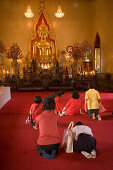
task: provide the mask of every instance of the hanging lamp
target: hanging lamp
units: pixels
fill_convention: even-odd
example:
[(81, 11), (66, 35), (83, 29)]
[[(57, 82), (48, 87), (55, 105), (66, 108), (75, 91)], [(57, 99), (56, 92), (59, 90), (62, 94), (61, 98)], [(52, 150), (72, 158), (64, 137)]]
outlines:
[(31, 12), (31, 8), (29, 4), (29, 0), (28, 0), (28, 4), (27, 11), (24, 13), (25, 17), (30, 18), (32, 18), (34, 15), (32, 11)]
[(57, 11), (55, 14), (56, 17), (58, 18), (62, 18), (64, 16), (64, 12), (62, 12), (61, 7), (61, 0), (59, 0), (59, 3)]

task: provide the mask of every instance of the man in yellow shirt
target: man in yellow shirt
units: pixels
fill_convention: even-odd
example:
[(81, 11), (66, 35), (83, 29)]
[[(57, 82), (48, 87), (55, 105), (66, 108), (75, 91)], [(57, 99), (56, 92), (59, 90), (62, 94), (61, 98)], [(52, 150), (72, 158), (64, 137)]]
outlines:
[(101, 98), (98, 91), (94, 89), (93, 85), (91, 84), (88, 91), (86, 91), (85, 96), (85, 111), (89, 110), (88, 111), (89, 118), (90, 116), (92, 119), (101, 120), (101, 118), (99, 114), (98, 116), (99, 110), (99, 101), (101, 101)]

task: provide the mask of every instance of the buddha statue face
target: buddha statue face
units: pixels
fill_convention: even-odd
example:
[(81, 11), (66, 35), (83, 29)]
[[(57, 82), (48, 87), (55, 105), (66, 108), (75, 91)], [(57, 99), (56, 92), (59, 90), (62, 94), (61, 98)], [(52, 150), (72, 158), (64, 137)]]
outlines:
[(48, 28), (45, 24), (43, 20), (42, 21), (42, 22), (38, 29), (38, 33), (39, 37), (41, 37), (42, 40), (45, 40), (48, 36), (49, 33)]

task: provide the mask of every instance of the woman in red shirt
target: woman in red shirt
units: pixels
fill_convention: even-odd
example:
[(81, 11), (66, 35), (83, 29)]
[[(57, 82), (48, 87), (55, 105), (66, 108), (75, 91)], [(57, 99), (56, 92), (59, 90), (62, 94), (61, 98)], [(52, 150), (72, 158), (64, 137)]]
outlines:
[(65, 107), (63, 108), (62, 113), (60, 116), (67, 115), (71, 115), (71, 116), (75, 115), (79, 113), (81, 113), (81, 108), (82, 104), (81, 103), (81, 99), (79, 98), (80, 94), (79, 96), (78, 92), (74, 91), (72, 93), (72, 97), (67, 103)]
[(45, 110), (44, 111), (42, 114), (38, 115), (35, 121), (36, 121), (36, 127), (38, 124), (39, 128), (39, 136), (37, 140), (37, 144), (38, 152), (41, 156), (41, 154), (47, 159), (53, 159), (57, 153), (60, 145), (60, 137), (58, 131), (58, 125), (59, 115), (55, 114), (54, 113), (55, 107), (55, 103), (54, 99), (48, 98), (45, 104), (44, 105)]

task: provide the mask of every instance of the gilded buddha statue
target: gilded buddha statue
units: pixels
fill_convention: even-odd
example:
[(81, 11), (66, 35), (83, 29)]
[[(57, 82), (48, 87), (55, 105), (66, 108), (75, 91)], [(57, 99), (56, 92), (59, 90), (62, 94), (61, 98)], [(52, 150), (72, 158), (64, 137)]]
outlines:
[(47, 26), (45, 24), (43, 19), (42, 22), (40, 26), (39, 25), (38, 30), (37, 32), (40, 39), (36, 40), (33, 44), (33, 57), (38, 59), (38, 63), (40, 67), (45, 67), (43, 66), (50, 67), (51, 63), (52, 64), (54, 56), (55, 50), (55, 46), (53, 41), (50, 41), (52, 40), (48, 38), (49, 34), (49, 31)]

